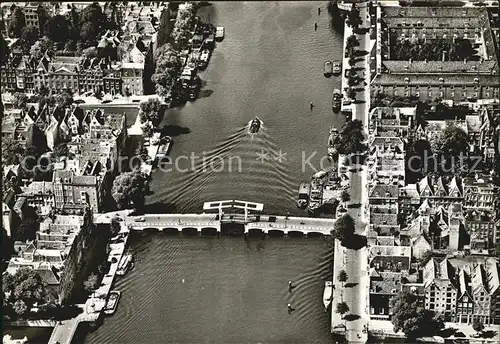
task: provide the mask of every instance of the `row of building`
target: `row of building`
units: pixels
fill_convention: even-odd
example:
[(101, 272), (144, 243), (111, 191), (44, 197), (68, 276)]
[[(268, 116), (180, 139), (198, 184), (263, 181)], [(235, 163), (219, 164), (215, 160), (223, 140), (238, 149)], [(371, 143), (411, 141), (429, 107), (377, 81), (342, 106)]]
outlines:
[[(447, 321), (453, 321), (471, 324), (475, 317), (487, 324), (500, 324), (500, 291), (499, 266), (494, 256), (500, 241), (500, 220), (497, 215), (499, 188), (493, 184), (489, 175), (478, 175), (471, 177), (426, 175), (416, 183), (408, 183), (406, 179), (407, 170), (406, 151), (409, 138), (430, 138), (442, 132), (428, 123), (424, 126), (416, 124), (416, 108), (376, 108), (371, 111), (370, 134), (370, 156), (368, 160), (368, 210), (369, 228), (368, 232), (370, 279), (370, 315), (372, 319), (387, 320), (391, 317), (390, 299), (400, 291), (407, 290), (420, 294), (427, 309), (431, 309), (444, 314)], [(466, 130), (476, 129), (479, 135), (469, 134), (471, 146), (478, 148), (485, 160), (491, 160), (498, 151), (498, 127), (487, 128), (492, 125), (491, 116), (498, 113), (499, 109), (485, 107), (467, 116), (466, 120), (458, 124), (455, 120), (449, 120), (454, 125), (461, 125)], [(430, 252), (440, 257), (432, 257), (423, 267), (419, 265), (429, 259)]]

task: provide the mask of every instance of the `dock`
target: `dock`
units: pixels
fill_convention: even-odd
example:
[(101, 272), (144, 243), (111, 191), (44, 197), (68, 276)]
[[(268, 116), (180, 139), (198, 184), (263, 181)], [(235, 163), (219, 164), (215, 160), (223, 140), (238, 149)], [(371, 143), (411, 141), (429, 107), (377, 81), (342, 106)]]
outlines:
[(100, 286), (87, 300), (85, 304), (77, 305), (84, 311), (76, 317), (58, 322), (55, 326), (50, 338), (47, 344), (70, 344), (80, 323), (85, 322), (94, 323), (102, 316), (108, 295), (112, 288), (116, 275), (119, 262), (125, 251), (129, 236), (129, 229), (123, 223), (120, 232), (124, 234), (124, 242), (109, 245), (111, 250), (108, 256), (108, 260), (111, 264), (109, 271), (103, 278)]

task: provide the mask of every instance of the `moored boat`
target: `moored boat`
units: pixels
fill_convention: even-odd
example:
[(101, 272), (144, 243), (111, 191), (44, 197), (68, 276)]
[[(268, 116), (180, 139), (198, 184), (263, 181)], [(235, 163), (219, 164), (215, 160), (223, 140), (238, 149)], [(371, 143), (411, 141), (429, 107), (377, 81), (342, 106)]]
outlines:
[(303, 209), (307, 207), (309, 200), (309, 195), (311, 186), (310, 183), (306, 182), (302, 182), (299, 186), (298, 196), (297, 203), (297, 207)]
[(161, 159), (168, 155), (169, 152), (172, 144), (173, 142), (172, 138), (169, 136), (167, 136), (162, 138), (163, 143), (160, 146), (157, 154), (157, 158), (160, 159)]
[(224, 27), (217, 27), (216, 29), (215, 36), (215, 40), (217, 41), (221, 41), (223, 40), (225, 35), (225, 31)]
[(207, 67), (209, 59), (210, 59), (210, 50), (206, 49), (202, 51), (199, 58), (198, 66), (200, 69), (204, 69)]
[(328, 308), (332, 302), (333, 296), (333, 282), (331, 281), (325, 281), (325, 284), (323, 298), (323, 303), (326, 311)]
[(339, 134), (337, 129), (334, 127), (333, 126), (330, 130), (328, 142), (328, 155), (332, 156), (333, 157), (337, 155), (337, 149), (334, 147), (335, 141)]
[(342, 70), (341, 63), (337, 61), (334, 61), (332, 65), (332, 71), (333, 75), (337, 76), (340, 75)]
[(248, 127), (248, 131), (251, 133), (256, 133), (259, 131), (262, 124), (262, 121), (257, 117), (256, 117), (251, 121), (249, 122)]
[(335, 89), (333, 92), (332, 99), (332, 111), (336, 113), (340, 111), (342, 103), (342, 98), (343, 96), (340, 90), (339, 89)]
[(119, 300), (121, 296), (121, 292), (119, 291), (111, 291), (109, 295), (108, 299), (104, 308), (104, 313), (107, 315), (111, 315), (115, 313), (118, 305)]
[(132, 254), (125, 254), (121, 259), (119, 263), (118, 262), (118, 267), (116, 273), (118, 275), (122, 276), (126, 274), (129, 269), (130, 269), (133, 262), (133, 259)]
[(327, 77), (331, 77), (333, 73), (333, 66), (331, 61), (325, 61), (324, 66), (324, 76)]

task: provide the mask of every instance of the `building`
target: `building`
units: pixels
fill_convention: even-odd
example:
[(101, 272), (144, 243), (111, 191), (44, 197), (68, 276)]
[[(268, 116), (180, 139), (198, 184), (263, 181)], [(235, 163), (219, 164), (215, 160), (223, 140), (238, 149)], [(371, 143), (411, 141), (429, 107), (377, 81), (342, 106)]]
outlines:
[(454, 268), (447, 259), (439, 259), (433, 257), (425, 266), (423, 270), (423, 281), (425, 289), (425, 308), (444, 315), (445, 317), (445, 321), (455, 321), (457, 298), (458, 294), (456, 277)]
[[(376, 43), (372, 57), (371, 70), (373, 77), (371, 85), (372, 98), (381, 93), (389, 96), (416, 97), (424, 102), (439, 99), (445, 99), (457, 102), (466, 102), (479, 99), (499, 99), (499, 68), (487, 8), (421, 7), (377, 7)], [(438, 38), (453, 45), (457, 42), (468, 41), (470, 46), (478, 52), (468, 60), (450, 60), (451, 56), (449, 50), (431, 60), (418, 60), (416, 56), (405, 60), (398, 60), (393, 50), (399, 44), (440, 44)]]
[(97, 177), (95, 176), (76, 175), (71, 171), (55, 171), (53, 175), (53, 184), (55, 199), (55, 203), (54, 205), (56, 209), (62, 209), (64, 206), (76, 209), (84, 208), (88, 206), (94, 212), (98, 212), (101, 206), (101, 200), (98, 189), (99, 189)]
[(59, 303), (63, 304), (70, 301), (74, 291), (81, 286), (84, 273), (91, 254), (96, 243), (96, 238), (91, 212), (84, 208), (82, 213), (78, 215), (58, 215), (46, 218), (41, 224), (35, 240), (22, 247), (18, 255), (11, 258), (7, 269), (7, 273), (14, 274), (20, 267), (27, 267), (36, 270), (48, 286), (57, 296)]
[(126, 62), (121, 65), (122, 90), (122, 94), (139, 95), (143, 95), (143, 83), (144, 63), (130, 63)]

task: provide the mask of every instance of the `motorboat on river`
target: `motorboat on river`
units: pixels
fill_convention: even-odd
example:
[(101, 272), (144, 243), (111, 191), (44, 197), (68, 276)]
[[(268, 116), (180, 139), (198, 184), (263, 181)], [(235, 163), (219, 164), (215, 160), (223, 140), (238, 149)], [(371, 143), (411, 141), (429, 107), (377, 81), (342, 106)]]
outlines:
[(251, 121), (250, 121), (248, 125), (248, 129), (249, 133), (256, 133), (259, 131), (262, 124), (262, 121), (257, 117), (256, 117)]
[(133, 269), (133, 259), (132, 254), (128, 253), (123, 256), (122, 257), (119, 262), (118, 265), (117, 269), (116, 274), (122, 276), (126, 274), (132, 267)]

